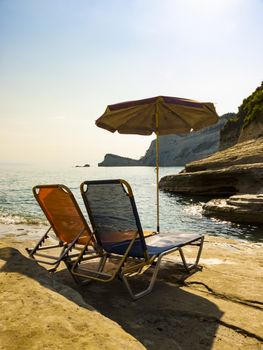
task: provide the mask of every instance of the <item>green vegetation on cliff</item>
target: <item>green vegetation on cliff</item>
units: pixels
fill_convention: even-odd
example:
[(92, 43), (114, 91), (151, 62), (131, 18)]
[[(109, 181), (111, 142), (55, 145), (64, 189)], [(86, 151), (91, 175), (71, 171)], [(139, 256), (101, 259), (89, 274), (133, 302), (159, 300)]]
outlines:
[(263, 81), (261, 85), (261, 86), (258, 87), (249, 97), (245, 99), (240, 107), (238, 115), (239, 114), (244, 114), (244, 119), (243, 128), (245, 128), (253, 121), (258, 121), (263, 120)]
[(234, 117), (229, 120), (221, 131), (220, 136), (220, 150), (225, 149), (234, 145), (238, 142), (242, 130), (249, 126), (251, 122), (258, 121), (258, 122), (263, 120), (263, 82), (252, 94), (243, 100), (242, 104), (238, 107), (238, 113)]

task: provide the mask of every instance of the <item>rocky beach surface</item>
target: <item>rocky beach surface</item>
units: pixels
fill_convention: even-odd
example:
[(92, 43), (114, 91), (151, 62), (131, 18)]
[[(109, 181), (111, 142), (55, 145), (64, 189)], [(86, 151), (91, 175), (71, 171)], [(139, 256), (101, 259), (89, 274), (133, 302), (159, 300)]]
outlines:
[[(1, 307), (0, 350), (22, 349), (172, 349), (228, 350), (239, 349), (260, 350), (263, 346), (263, 336), (262, 261), (263, 245), (259, 243), (251, 243), (218, 237), (206, 236), (203, 253), (200, 261), (201, 269), (188, 278), (184, 275), (177, 253), (167, 256), (162, 265), (155, 288), (151, 294), (135, 302), (131, 301), (125, 289), (118, 280), (110, 284), (92, 283), (83, 287), (77, 286), (63, 264), (54, 275), (27, 257), (25, 247), (32, 246), (37, 240), (42, 229), (32, 226), (3, 226), (0, 230), (1, 234), (0, 247), (0, 301)], [(147, 282), (149, 276), (147, 272), (136, 282), (140, 285)], [(190, 260), (194, 257), (193, 247), (188, 247), (185, 251)]]

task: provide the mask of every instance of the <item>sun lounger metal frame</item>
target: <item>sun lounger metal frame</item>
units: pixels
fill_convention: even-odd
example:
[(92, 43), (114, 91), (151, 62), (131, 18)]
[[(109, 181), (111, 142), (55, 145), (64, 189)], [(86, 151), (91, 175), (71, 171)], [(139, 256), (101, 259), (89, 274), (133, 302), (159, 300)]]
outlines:
[[(132, 299), (136, 300), (151, 292), (154, 286), (160, 266), (163, 257), (178, 250), (184, 267), (188, 275), (192, 273), (197, 269), (203, 246), (204, 236), (197, 234), (192, 234), (183, 241), (177, 240), (175, 234), (174, 245), (171, 249), (165, 249), (156, 254), (149, 254), (148, 243), (153, 237), (144, 237), (136, 205), (131, 187), (125, 180), (118, 179), (116, 180), (110, 180), (88, 181), (83, 182), (80, 187), (82, 196), (95, 234), (97, 243), (104, 252), (104, 255), (99, 269), (95, 272), (90, 269), (86, 269), (83, 263), (84, 255), (87, 243), (72, 266), (71, 273), (78, 278), (82, 278), (94, 280), (102, 282), (111, 282), (117, 277), (123, 281)], [(123, 242), (117, 243), (112, 251), (103, 245), (97, 225), (95, 216), (90, 204), (89, 193), (89, 187), (103, 184), (112, 184), (121, 185), (129, 198), (135, 220), (136, 220), (137, 230), (129, 240), (124, 243), (126, 247), (122, 255), (118, 251), (118, 244), (122, 245)], [(128, 277), (142, 273), (145, 268), (154, 267), (150, 281), (147, 287), (143, 290), (137, 293), (132, 290)], [(187, 264), (182, 248), (187, 245), (197, 245), (198, 249), (195, 261), (192, 265)], [(106, 264), (106, 262), (116, 258), (120, 261), (111, 273), (103, 271)], [(134, 257), (132, 253), (134, 247), (139, 241), (143, 249), (143, 256)], [(158, 238), (162, 235), (156, 234)]]

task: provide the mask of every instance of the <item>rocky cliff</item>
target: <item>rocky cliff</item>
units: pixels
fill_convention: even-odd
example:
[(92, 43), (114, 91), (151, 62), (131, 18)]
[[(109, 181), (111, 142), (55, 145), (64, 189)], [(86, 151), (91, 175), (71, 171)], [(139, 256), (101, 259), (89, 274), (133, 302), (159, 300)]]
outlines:
[[(217, 124), (196, 132), (185, 135), (173, 135), (161, 136), (159, 139), (159, 166), (178, 166), (183, 165), (194, 160), (202, 159), (219, 150), (220, 136), (220, 131), (229, 119), (234, 117), (235, 113), (229, 113), (222, 116)], [(102, 166), (155, 166), (156, 157), (156, 153), (155, 149), (156, 145), (156, 140), (152, 141), (150, 146), (143, 157), (138, 160), (123, 157), (112, 154), (107, 154), (102, 162), (97, 165)]]
[(241, 105), (239, 106), (237, 115), (229, 120), (222, 129), (220, 133), (220, 150), (223, 150), (236, 144), (237, 143), (252, 139), (255, 139), (263, 136), (263, 82), (251, 95), (244, 99)]
[[(183, 136), (175, 135), (162, 136), (159, 140), (159, 166), (176, 166), (184, 165), (189, 162), (207, 157), (207, 156), (212, 154), (219, 150), (220, 136), (220, 130), (223, 128), (227, 121), (235, 115), (233, 112), (222, 116), (217, 124), (198, 131)], [(145, 165), (155, 166), (156, 156), (155, 150), (156, 144), (156, 139), (151, 144), (144, 157), (142, 157), (140, 161)]]
[(239, 117), (235, 116), (229, 120), (221, 130), (220, 133), (220, 143), (219, 150), (223, 150), (233, 146), (237, 143), (242, 129), (243, 123), (244, 122), (242, 118), (237, 118)]
[(263, 137), (263, 113), (261, 121), (260, 119), (256, 120), (248, 125), (244, 128), (241, 131), (238, 142), (241, 142), (252, 139), (256, 139), (262, 137)]

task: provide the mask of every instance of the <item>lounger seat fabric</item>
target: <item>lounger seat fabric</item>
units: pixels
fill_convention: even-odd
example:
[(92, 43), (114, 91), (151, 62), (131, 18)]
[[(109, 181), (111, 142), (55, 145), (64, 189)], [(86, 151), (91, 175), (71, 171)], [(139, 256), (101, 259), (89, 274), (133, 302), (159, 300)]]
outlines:
[[(147, 252), (150, 258), (152, 256), (157, 256), (164, 252), (174, 248), (184, 246), (184, 245), (192, 242), (201, 238), (201, 235), (193, 233), (187, 234), (189, 233), (176, 233), (176, 237), (175, 235), (174, 238), (172, 233), (168, 234), (159, 234), (154, 236), (146, 237), (145, 238), (147, 248)], [(130, 242), (128, 241), (120, 243), (105, 244), (103, 247), (108, 253), (123, 255), (126, 251)], [(144, 258), (144, 252), (142, 248), (141, 242), (138, 238), (134, 243), (131, 249), (128, 254), (128, 256), (133, 257)]]

